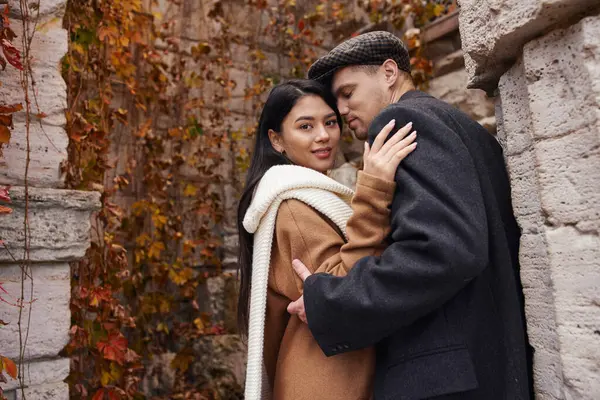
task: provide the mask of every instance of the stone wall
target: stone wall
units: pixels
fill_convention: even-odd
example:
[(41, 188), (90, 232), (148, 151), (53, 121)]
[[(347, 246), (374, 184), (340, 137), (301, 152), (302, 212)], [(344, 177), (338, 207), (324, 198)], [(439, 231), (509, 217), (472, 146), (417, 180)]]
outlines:
[[(70, 321), (69, 301), (70, 295), (70, 268), (68, 263), (82, 258), (89, 244), (90, 213), (99, 207), (99, 194), (60, 189), (65, 186), (60, 173), (60, 163), (65, 159), (68, 140), (65, 130), (66, 85), (60, 74), (59, 61), (67, 50), (67, 33), (62, 28), (62, 17), (66, 2), (53, 0), (40, 3), (40, 27), (35, 34), (31, 50), (34, 60), (32, 65), (40, 111), (49, 115), (40, 123), (32, 123), (29, 137), (31, 145), (28, 181), (29, 252), (31, 278), (25, 279), (25, 302), (33, 298), (33, 303), (23, 308), (22, 331), (24, 336), (29, 326), (29, 333), (24, 354), (23, 374), (26, 387), (24, 394), (29, 399), (68, 399), (68, 386), (63, 381), (69, 373), (69, 360), (57, 356), (68, 340)], [(25, 112), (19, 112), (14, 117), (15, 121), (11, 141), (3, 150), (4, 155), (0, 160), (0, 186), (13, 185), (10, 191), (12, 214), (0, 216), (0, 237), (7, 246), (0, 246), (0, 281), (9, 294), (2, 296), (14, 302), (21, 296), (21, 270), (24, 263), (25, 171), (27, 154), (25, 120)], [(17, 362), (20, 354), (17, 306), (0, 305), (0, 319), (8, 323), (0, 332), (0, 353)], [(0, 102), (25, 104), (18, 71), (10, 66), (1, 73)], [(12, 43), (21, 48), (22, 25), (19, 1), (9, 0), (11, 12), (9, 16), (12, 28), (18, 36)], [(1, 385), (9, 399), (20, 399), (22, 395), (18, 382), (9, 378), (8, 382)]]
[[(461, 30), (470, 85), (499, 93), (497, 101), (498, 136), (504, 148), (511, 181), (514, 210), (523, 233), (520, 256), (522, 281), (524, 288), (529, 337), (534, 350), (534, 376), (536, 397), (540, 399), (598, 399), (600, 395), (600, 255), (600, 26), (599, 1), (549, 1), (539, 0), (498, 6), (493, 1), (461, 0)], [(481, 20), (487, 21), (484, 30)]]

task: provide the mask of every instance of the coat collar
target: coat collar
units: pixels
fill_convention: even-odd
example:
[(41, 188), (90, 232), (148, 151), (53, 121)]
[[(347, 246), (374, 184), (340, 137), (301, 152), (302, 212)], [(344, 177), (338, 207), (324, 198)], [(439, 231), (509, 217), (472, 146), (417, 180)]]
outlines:
[(402, 101), (415, 98), (424, 98), (426, 97), (430, 98), (434, 97), (424, 92), (417, 90), (410, 90), (408, 91), (402, 95), (399, 101)]

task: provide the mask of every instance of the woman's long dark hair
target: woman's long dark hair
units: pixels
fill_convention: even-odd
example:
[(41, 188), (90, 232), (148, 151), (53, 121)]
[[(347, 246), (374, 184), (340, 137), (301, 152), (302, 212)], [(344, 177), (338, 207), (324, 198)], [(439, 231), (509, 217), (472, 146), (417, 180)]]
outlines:
[(250, 167), (248, 171), (244, 190), (242, 194), (238, 208), (237, 221), (239, 236), (239, 256), (238, 265), (240, 276), (240, 288), (238, 304), (238, 325), (242, 334), (247, 334), (248, 328), (253, 249), (253, 234), (248, 233), (243, 226), (243, 219), (251, 203), (255, 187), (270, 168), (277, 165), (291, 164), (290, 160), (284, 155), (275, 150), (272, 145), (268, 133), (270, 129), (281, 134), (282, 123), (300, 98), (309, 95), (315, 95), (320, 97), (335, 111), (341, 131), (342, 120), (336, 105), (336, 101), (333, 95), (322, 85), (316, 81), (306, 80), (291, 80), (274, 87), (270, 93), (260, 116)]

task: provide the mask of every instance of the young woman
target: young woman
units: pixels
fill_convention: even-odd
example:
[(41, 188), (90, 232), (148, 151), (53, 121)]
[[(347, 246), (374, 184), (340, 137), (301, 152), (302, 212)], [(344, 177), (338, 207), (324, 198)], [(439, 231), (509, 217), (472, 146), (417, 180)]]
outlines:
[(278, 400), (370, 400), (374, 365), (373, 348), (326, 358), (306, 326), (296, 316), (290, 317), (286, 310), (287, 305), (301, 296), (303, 287), (291, 266), (292, 259), (300, 259), (313, 271), (344, 276), (359, 258), (381, 252), (389, 227), (389, 208), (395, 188), (394, 175), (400, 161), (415, 149), (416, 131), (409, 135), (410, 124), (401, 129), (384, 143), (394, 124), (393, 120), (380, 132), (371, 148), (365, 143), (364, 170), (358, 174), (356, 193), (325, 176), (333, 166), (340, 138), (342, 122), (334, 97), (319, 83), (306, 80), (295, 80), (279, 85), (271, 91), (260, 118), (255, 147), (245, 187), (238, 209), (238, 220), (240, 251), (239, 263), (241, 282), (238, 313), (242, 332), (249, 333), (249, 348), (246, 384), (246, 400), (259, 400), (267, 398)]

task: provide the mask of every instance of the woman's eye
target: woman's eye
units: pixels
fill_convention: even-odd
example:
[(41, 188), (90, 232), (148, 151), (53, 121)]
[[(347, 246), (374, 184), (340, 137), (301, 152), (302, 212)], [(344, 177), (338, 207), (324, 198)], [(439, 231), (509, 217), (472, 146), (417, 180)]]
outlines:
[(300, 129), (303, 130), (307, 130), (311, 128), (312, 126), (309, 124), (304, 124), (300, 126)]
[(337, 125), (337, 120), (334, 119), (326, 122), (326, 126), (333, 126)]

